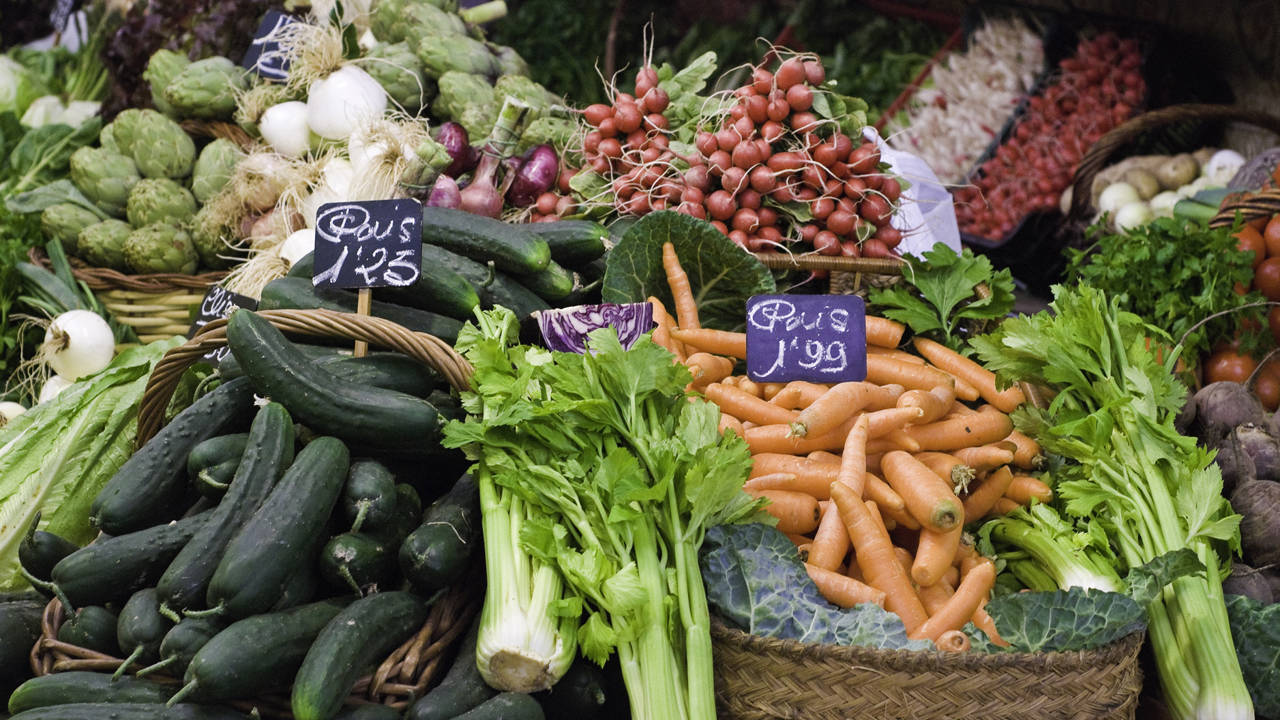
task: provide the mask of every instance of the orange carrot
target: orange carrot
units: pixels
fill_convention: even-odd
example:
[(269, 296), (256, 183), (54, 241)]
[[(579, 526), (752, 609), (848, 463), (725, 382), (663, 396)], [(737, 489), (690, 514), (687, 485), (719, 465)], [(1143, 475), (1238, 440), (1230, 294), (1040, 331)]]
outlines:
[(993, 507), (1004, 495), (1013, 477), (1008, 467), (1002, 467), (988, 474), (976, 487), (972, 486), (964, 501), (964, 512), (966, 518), (975, 519), (985, 517)]
[(828, 386), (804, 381), (793, 381), (789, 383), (776, 395), (770, 401), (788, 409), (800, 410), (809, 407), (821, 397), (830, 389)]
[(960, 574), (958, 566), (954, 564), (944, 573), (943, 580), (949, 587), (954, 588), (956, 584), (958, 584), (960, 578)]
[(966, 381), (961, 378), (948, 374), (954, 381), (956, 397), (966, 402), (972, 402), (977, 400), (980, 396), (978, 389)]
[(936, 532), (927, 527), (921, 529), (914, 562), (911, 571), (912, 578), (920, 587), (937, 583), (951, 566), (958, 549), (963, 529), (963, 525), (958, 525), (949, 531), (942, 533)]
[(954, 382), (948, 375), (934, 368), (899, 361), (883, 355), (873, 354), (867, 356), (867, 370), (866, 381), (878, 385), (899, 384), (908, 389), (929, 390), (939, 385), (948, 385)]
[(873, 520), (883, 533), (888, 537), (889, 528), (877, 504), (871, 500), (865, 500), (863, 503)]
[(745, 435), (745, 431), (758, 426), (756, 425), (758, 424), (747, 421), (743, 421), (742, 426)]
[[(882, 513), (886, 520), (886, 524), (891, 520), (896, 527), (901, 527), (907, 530), (919, 530), (921, 526), (909, 512), (905, 508), (899, 509), (884, 507)], [(870, 480), (872, 476), (868, 476), (869, 482), (868, 486), (870, 489), (871, 485)]]
[(958, 460), (980, 474), (985, 473), (1013, 462), (1014, 452), (1002, 442), (998, 443), (956, 449), (951, 453)]
[(732, 416), (722, 412), (720, 418), (718, 428), (718, 432), (723, 435), (726, 430), (734, 433), (741, 437), (745, 434), (742, 422), (736, 418)]
[(736, 386), (740, 389), (758, 398), (762, 398), (762, 385), (752, 381), (749, 377), (743, 376), (739, 381)]
[(954, 592), (954, 586), (945, 579), (931, 585), (918, 587), (917, 592), (926, 611), (931, 615), (938, 613)]
[(660, 337), (666, 341), (660, 343), (683, 361), (687, 355), (687, 351), (683, 344), (673, 338), (670, 333), (675, 329), (675, 319), (670, 316), (663, 303), (657, 297), (651, 296), (646, 299), (653, 308), (653, 319), (656, 325), (653, 335), (655, 342), (659, 342)]
[(993, 619), (985, 609), (987, 600), (984, 598), (975, 611), (971, 619), (977, 628), (985, 632), (991, 641), (998, 646), (1007, 647), (1011, 645), (1001, 637), (996, 627)]
[(866, 467), (868, 471), (882, 474), (882, 470), (880, 466), (884, 453), (867, 454), (866, 459)]
[(936, 647), (943, 652), (961, 653), (969, 651), (971, 647), (971, 641), (968, 636), (962, 630), (949, 630), (941, 633), (935, 642)]
[(822, 435), (802, 437), (791, 436), (791, 424), (762, 425), (749, 429), (745, 436), (752, 453), (775, 453), (806, 454), (815, 450), (841, 450), (854, 421), (852, 417), (842, 425)]
[(807, 563), (812, 549), (812, 541), (797, 545), (797, 552), (801, 561)]
[(830, 492), (848, 532), (855, 551), (856, 561), (867, 584), (886, 593), (884, 608), (899, 615), (910, 633), (926, 622), (927, 616), (905, 572), (897, 560), (890, 539), (853, 490), (839, 483), (833, 483)]
[(858, 416), (846, 437), (841, 458), (841, 462), (837, 480), (849, 487), (860, 497), (866, 497), (866, 454), (865, 450), (869, 428), (868, 416), (864, 414)]
[(1035, 440), (1016, 430), (1015, 429), (1004, 441), (1013, 443), (1016, 448), (1014, 452), (1013, 465), (1024, 470), (1038, 469), (1045, 462), (1039, 445)]
[(724, 385), (736, 387), (743, 376), (737, 376), (731, 375), (727, 377), (720, 381)]
[(971, 416), (977, 414), (978, 411), (957, 400), (951, 407), (945, 418)]
[(927, 451), (913, 454), (915, 458), (940, 477), (951, 484), (953, 488), (964, 485), (970, 482), (974, 476), (974, 470), (961, 462), (955, 455), (939, 452)]
[(988, 561), (979, 565), (963, 577), (955, 592), (940, 609), (925, 622), (914, 629), (908, 628), (908, 636), (914, 639), (925, 638), (936, 641), (941, 634), (949, 630), (959, 630), (971, 617), (981, 602), (987, 598), (994, 584), (996, 574), (994, 564)]
[(868, 455), (881, 454), (897, 450), (909, 452), (917, 452), (921, 449), (919, 443), (902, 429), (891, 431), (881, 438), (869, 438), (867, 446)]
[(672, 337), (690, 347), (701, 351), (728, 356), (742, 360), (746, 360), (746, 333), (731, 332), (711, 329), (686, 329), (683, 324), (671, 332)]
[(672, 243), (665, 242), (662, 249), (662, 261), (674, 302), (679, 327), (686, 330), (694, 330), (701, 327), (698, 315), (698, 310), (688, 277), (681, 265)]
[(844, 382), (836, 385), (799, 413), (793, 424), (793, 433), (799, 437), (823, 434), (838, 426), (868, 405), (874, 395), (883, 393), (879, 386), (864, 382)]
[(923, 415), (923, 411), (917, 407), (894, 407), (881, 410), (872, 411), (864, 414), (868, 421), (868, 438), (878, 438), (887, 436), (906, 427), (908, 424), (918, 422)]
[(954, 385), (941, 385), (926, 391), (917, 389), (906, 391), (898, 398), (897, 407), (916, 407), (922, 411), (922, 416), (915, 422), (919, 424), (930, 423), (942, 418), (948, 412), (955, 401)]
[(1003, 496), (1022, 505), (1029, 505), (1033, 498), (1042, 503), (1049, 502), (1053, 496), (1051, 488), (1046, 484), (1035, 477), (1024, 475), (1014, 475)]
[[(834, 461), (823, 459), (814, 459), (779, 453), (760, 453), (752, 457), (753, 463), (749, 477), (753, 478), (778, 473), (791, 473), (799, 478), (812, 476), (815, 482), (829, 483), (837, 480), (839, 456), (831, 455)], [(820, 499), (827, 498), (825, 491), (814, 495)]]
[(807, 546), (811, 543), (811, 539), (804, 535), (796, 533), (785, 532), (784, 534), (799, 548), (803, 546)]
[(820, 568), (834, 571), (842, 564), (849, 549), (849, 536), (840, 518), (838, 509), (834, 503), (829, 502), (822, 509), (818, 527), (815, 532), (808, 562)]
[(685, 363), (694, 377), (692, 384), (693, 388), (702, 388), (712, 383), (717, 383), (732, 374), (734, 364), (731, 359), (724, 357), (702, 352), (698, 352), (687, 357)]
[(833, 604), (843, 608), (851, 608), (858, 604), (869, 603), (885, 607), (886, 592), (874, 588), (860, 581), (843, 574), (817, 566), (810, 562), (806, 562), (805, 566), (809, 576), (825, 599)]
[[(956, 557), (953, 562), (953, 566), (963, 573), (962, 567), (966, 561), (976, 561), (983, 558), (978, 552), (971, 538), (962, 536)], [(951, 583), (953, 587), (958, 584), (958, 575), (957, 578)]]
[(771, 404), (747, 392), (740, 387), (725, 386), (719, 383), (712, 383), (704, 389), (705, 397), (726, 412), (742, 420), (753, 422), (759, 425), (764, 425), (793, 422), (798, 413)]
[(764, 490), (782, 490), (801, 493), (811, 496), (821, 501), (828, 497), (829, 480), (817, 473), (810, 473), (802, 475), (796, 475), (792, 473), (777, 473), (750, 478), (744, 482), (743, 489), (749, 492)]
[(925, 365), (926, 361), (920, 357), (900, 350), (876, 346), (868, 343), (867, 350), (868, 354), (882, 355), (912, 364)]
[(914, 560), (911, 553), (907, 550), (899, 546), (894, 546), (894, 550), (895, 556), (900, 566), (909, 574)]
[(974, 361), (961, 355), (942, 344), (917, 336), (913, 340), (916, 350), (934, 365), (956, 377), (962, 379), (977, 389), (981, 397), (1007, 414), (1026, 401), (1021, 389), (1016, 385), (1001, 391), (997, 391), (995, 374)]
[[(897, 520), (896, 512), (906, 513), (906, 505), (902, 497), (880, 477), (868, 472), (866, 476), (865, 494), (867, 498), (875, 501), (886, 514), (890, 514)], [(903, 524), (900, 520), (898, 524)]]
[(774, 397), (785, 387), (784, 383), (775, 383), (766, 383), (762, 384), (762, 393), (761, 397), (766, 400), (770, 400)]
[(964, 522), (963, 506), (949, 484), (908, 453), (897, 451), (886, 454), (882, 461), (886, 481), (903, 499), (909, 513), (924, 527), (944, 533)]
[(951, 451), (976, 445), (983, 445), (999, 441), (1008, 435), (1012, 430), (1012, 422), (1008, 416), (1003, 413), (995, 411), (978, 412), (972, 416), (958, 417), (929, 424), (910, 426), (904, 429), (905, 433), (919, 444), (921, 450)]
[(904, 325), (895, 321), (868, 314), (865, 318), (866, 332), (866, 341), (869, 346), (877, 346), (885, 348), (897, 348), (902, 338), (905, 329)]
[(777, 529), (788, 533), (809, 534), (817, 528), (819, 519), (819, 510), (817, 500), (808, 494), (781, 490), (756, 490), (747, 492), (754, 497), (768, 499), (769, 503), (763, 508), (778, 520)]

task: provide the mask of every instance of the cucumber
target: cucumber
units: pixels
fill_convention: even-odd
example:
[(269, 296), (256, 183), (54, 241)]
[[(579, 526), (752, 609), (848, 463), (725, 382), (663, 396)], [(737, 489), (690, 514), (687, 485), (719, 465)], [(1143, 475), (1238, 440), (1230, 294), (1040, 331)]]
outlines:
[(186, 508), (181, 504), (186, 492), (183, 471), (190, 451), (202, 441), (242, 426), (251, 417), (253, 392), (247, 380), (234, 380), (222, 384), (181, 412), (123, 464), (93, 500), (90, 511), (90, 521), (109, 535), (119, 535), (155, 525), (179, 517)]
[(12, 716), (9, 720), (248, 720), (251, 716), (223, 707), (189, 704), (176, 705), (169, 707), (162, 703), (73, 703), (32, 709)]
[[(186, 617), (172, 627), (165, 635), (159, 647), (160, 661), (137, 672), (138, 678), (162, 670), (168, 675), (180, 677), (184, 674), (195, 654), (213, 637), (226, 627), (227, 623), (220, 617)], [(173, 692), (171, 687), (166, 693), (165, 700)]]
[(396, 487), (396, 509), (394, 517), (386, 527), (375, 531), (371, 533), (385, 540), (395, 548), (398, 548), (405, 538), (420, 524), (423, 513), (423, 506), (418, 492), (410, 485), (406, 483), (399, 483)]
[(583, 283), (590, 284), (603, 280), (607, 267), (604, 257), (594, 261), (578, 266), (574, 268)]
[(375, 297), (393, 303), (436, 313), (463, 320), (472, 318), (480, 300), (475, 288), (460, 274), (448, 266), (428, 263), (423, 261), (419, 278), (412, 286), (376, 288), (373, 293)]
[(526, 226), (529, 231), (542, 238), (548, 245), (552, 261), (567, 266), (574, 266), (589, 263), (603, 256), (606, 251), (605, 240), (610, 237), (609, 230), (598, 223), (587, 220), (561, 220), (548, 222), (532, 223)]
[[(295, 343), (296, 347), (305, 354), (317, 365), (352, 383), (394, 390), (424, 398), (444, 382), (435, 370), (417, 360), (399, 353), (389, 352), (372, 353), (361, 358), (353, 357), (349, 349)], [(225, 377), (243, 376), (243, 370), (232, 354), (228, 355), (219, 368), (219, 373)]]
[(204, 498), (210, 499), (216, 502), (223, 497), (233, 480), (240, 463), (239, 458), (223, 462), (201, 470), (193, 481), (196, 491)]
[(355, 601), (336, 616), (324, 627), (307, 653), (294, 679), (291, 700), (291, 707), (296, 720), (327, 720), (336, 714), (360, 675), (417, 632), (429, 615), (429, 603), (408, 591), (377, 592)]
[(100, 538), (63, 559), (52, 570), (53, 585), (72, 609), (84, 605), (93, 605), (126, 599), (135, 591), (154, 584), (181, 550), (212, 515), (212, 510), (180, 520), (115, 537)]
[[(357, 293), (329, 288), (316, 288), (310, 281), (299, 278), (283, 277), (272, 281), (262, 290), (259, 310), (278, 309), (307, 309), (322, 308), (342, 312), (355, 313), (357, 308)], [(460, 320), (419, 309), (373, 300), (371, 304), (370, 314), (399, 324), (410, 330), (431, 334), (450, 343), (455, 342), (462, 325)]]
[(551, 302), (559, 301), (569, 296), (574, 291), (574, 278), (571, 272), (555, 262), (550, 262), (545, 270), (532, 275), (523, 276), (518, 280), (521, 284), (542, 299)]
[(0, 693), (12, 687), (10, 684), (31, 676), (30, 653), (41, 634), (41, 623), (44, 607), (43, 601), (20, 600), (0, 604)]
[(542, 271), (551, 259), (548, 243), (523, 225), (517, 225), (459, 210), (435, 207), (423, 207), (422, 245), (435, 245), (482, 262), (494, 261), (496, 268), (516, 274), (527, 275)]
[(350, 523), (350, 531), (359, 532), (363, 529), (374, 530), (385, 526), (394, 518), (397, 505), (397, 493), (395, 477), (383, 464), (371, 459), (360, 459), (351, 464), (339, 505), (340, 513), (343, 520)]
[(465, 713), (456, 716), (454, 720), (544, 720), (545, 716), (541, 707), (530, 695), (524, 693), (502, 692)]
[(322, 545), (314, 541), (306, 555), (307, 561), (297, 568), (286, 584), (280, 596), (270, 610), (275, 612), (311, 602), (316, 596), (320, 587), (320, 580), (315, 560)]
[(480, 619), (478, 615), (471, 625), (448, 672), (438, 685), (411, 705), (405, 715), (405, 720), (448, 720), (477, 706), (499, 693), (485, 682), (479, 672), (476, 660), (476, 644)]
[(187, 463), (188, 478), (194, 480), (201, 470), (232, 460), (239, 461), (243, 455), (249, 438), (248, 433), (235, 433), (210, 438), (202, 442), (192, 449), (188, 456)]
[(398, 720), (401, 716), (401, 711), (389, 706), (378, 704), (363, 704), (352, 707), (345, 708), (336, 715), (332, 720)]
[(403, 393), (347, 383), (326, 370), (314, 366), (272, 324), (252, 312), (238, 310), (232, 314), (227, 327), (229, 345), (258, 393), (282, 403), (300, 421), (316, 433), (335, 436), (361, 448), (396, 453), (412, 453), (438, 444), (440, 429), (437, 411), (426, 401)]
[(166, 609), (170, 612), (192, 608), (204, 603), (208, 584), (232, 538), (264, 501), (294, 457), (294, 425), (283, 405), (272, 401), (260, 408), (251, 426), (246, 450), (227, 493), (219, 504), (208, 513), (210, 519), (177, 555), (157, 583), (157, 590)]
[(117, 656), (119, 652), (117, 637), (118, 616), (105, 607), (94, 605), (81, 608), (63, 622), (58, 631), (56, 637), (59, 641), (112, 656)]
[(254, 697), (279, 685), (288, 685), (319, 634), (351, 599), (336, 598), (299, 606), (282, 611), (252, 616), (233, 623), (206, 643), (195, 655), (183, 676), (184, 686), (174, 697), (179, 702), (189, 697), (195, 700), (208, 701)]
[(79, 671), (69, 671), (50, 674), (30, 679), (18, 687), (10, 696), (8, 702), (8, 713), (18, 713), (35, 708), (75, 703), (165, 703), (172, 693), (172, 686), (127, 676), (116, 679), (106, 673)]
[(31, 525), (18, 548), (18, 557), (21, 568), (30, 576), (40, 580), (49, 581), (54, 566), (64, 558), (79, 549), (79, 546), (55, 534), (37, 529), (42, 513), (37, 510)]
[(448, 265), (472, 283), (479, 295), (482, 308), (489, 309), (496, 303), (513, 310), (518, 316), (523, 317), (537, 310), (550, 308), (548, 303), (515, 280), (491, 267), (445, 249), (423, 244), (423, 264), (428, 262)]
[(342, 442), (333, 437), (318, 437), (306, 445), (269, 495), (238, 531), (227, 547), (208, 585), (207, 602), (210, 607), (222, 607), (231, 617), (240, 618), (267, 611), (278, 601), (294, 572), (312, 559), (313, 539), (324, 527), (336, 503), (348, 474), (349, 454)]
[(481, 548), (480, 525), (480, 508), (478, 486), (471, 474), (464, 474), (446, 494), (434, 502), (427, 510), (420, 526), (408, 535), (399, 548), (398, 559), (402, 575), (421, 593), (428, 594), (453, 583), (466, 571), (474, 554)]
[(119, 678), (136, 660), (148, 665), (159, 659), (160, 646), (164, 638), (175, 623), (160, 613), (160, 602), (155, 588), (146, 588), (137, 592), (126, 602), (119, 615), (117, 623), (117, 643), (122, 652), (129, 653), (114, 676)]
[(320, 575), (329, 585), (340, 590), (349, 590), (361, 595), (366, 587), (383, 588), (394, 579), (397, 544), (371, 534), (354, 532), (346, 532), (334, 537), (327, 542), (321, 551), (319, 561)]
[(555, 718), (571, 717), (579, 720), (603, 720), (610, 697), (607, 688), (607, 678), (599, 666), (579, 655), (574, 660), (565, 674), (548, 690), (534, 694), (547, 716)]

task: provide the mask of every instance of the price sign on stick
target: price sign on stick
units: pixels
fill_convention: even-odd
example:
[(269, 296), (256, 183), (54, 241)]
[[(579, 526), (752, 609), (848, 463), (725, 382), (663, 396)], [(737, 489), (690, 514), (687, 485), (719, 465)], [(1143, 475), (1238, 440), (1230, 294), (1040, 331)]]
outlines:
[(276, 10), (268, 10), (263, 17), (255, 36), (242, 61), (242, 66), (255, 72), (264, 79), (283, 83), (288, 78), (289, 64), (288, 59), (283, 52), (278, 41), (280, 30), (289, 24), (297, 22), (296, 18)]
[[(187, 334), (188, 339), (194, 336), (199, 329), (213, 320), (229, 317), (233, 311), (239, 308), (255, 310), (258, 304), (253, 298), (233, 293), (218, 285), (214, 285), (209, 288), (196, 312), (196, 317)], [(206, 354), (201, 359), (216, 366), (229, 354), (229, 347), (223, 346)]]
[(849, 295), (762, 295), (752, 297), (747, 304), (747, 369), (749, 378), (758, 382), (787, 382), (795, 380), (826, 383), (864, 380), (866, 375), (866, 346), (865, 303), (860, 297)]
[[(412, 199), (331, 203), (320, 206), (316, 218), (314, 286), (359, 289), (357, 313), (368, 314), (370, 307), (370, 287), (405, 287), (416, 283), (421, 273), (421, 205)], [(356, 342), (355, 354), (362, 357), (367, 348), (366, 343)]]

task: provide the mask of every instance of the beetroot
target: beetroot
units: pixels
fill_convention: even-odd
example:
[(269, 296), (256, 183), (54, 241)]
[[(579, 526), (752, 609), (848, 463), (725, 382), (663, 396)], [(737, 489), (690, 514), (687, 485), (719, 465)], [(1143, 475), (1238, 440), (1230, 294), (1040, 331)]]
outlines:
[(1280, 564), (1280, 482), (1259, 480), (1239, 485), (1230, 497), (1232, 508), (1242, 516), (1240, 528), (1244, 557), (1254, 568)]
[(1225, 594), (1243, 595), (1251, 598), (1265, 605), (1270, 604), (1275, 601), (1270, 583), (1263, 572), (1242, 563), (1233, 563), (1230, 576), (1222, 582), (1222, 589)]
[(1266, 422), (1266, 415), (1257, 396), (1241, 383), (1224, 381), (1209, 384), (1196, 393), (1193, 400), (1196, 404), (1195, 417), (1189, 428), (1208, 447), (1218, 447), (1225, 436), (1238, 426), (1246, 424), (1261, 424)]

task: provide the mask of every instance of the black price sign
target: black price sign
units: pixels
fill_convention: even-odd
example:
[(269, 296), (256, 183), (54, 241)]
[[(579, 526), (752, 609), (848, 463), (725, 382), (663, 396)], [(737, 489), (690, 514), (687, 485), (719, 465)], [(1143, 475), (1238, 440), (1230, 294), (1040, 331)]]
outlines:
[(261, 77), (268, 80), (282, 82), (288, 79), (289, 63), (278, 41), (280, 28), (299, 21), (294, 17), (273, 9), (266, 12), (252, 41), (242, 61), (242, 66), (257, 73)]
[(421, 274), (421, 226), (422, 216), (421, 205), (415, 199), (398, 199), (324, 204), (317, 211), (316, 226), (314, 285), (342, 288), (402, 287), (414, 284)]
[(748, 377), (757, 382), (787, 382), (795, 380), (826, 383), (864, 380), (866, 375), (866, 346), (865, 303), (860, 297), (849, 295), (763, 295), (752, 297), (747, 304), (747, 361)]
[[(220, 286), (214, 285), (209, 288), (197, 311), (196, 317), (187, 335), (190, 339), (201, 328), (213, 320), (229, 317), (236, 308), (257, 309), (258, 302), (252, 298), (231, 292)], [(216, 366), (228, 355), (229, 349), (226, 345), (206, 354), (201, 359)]]

